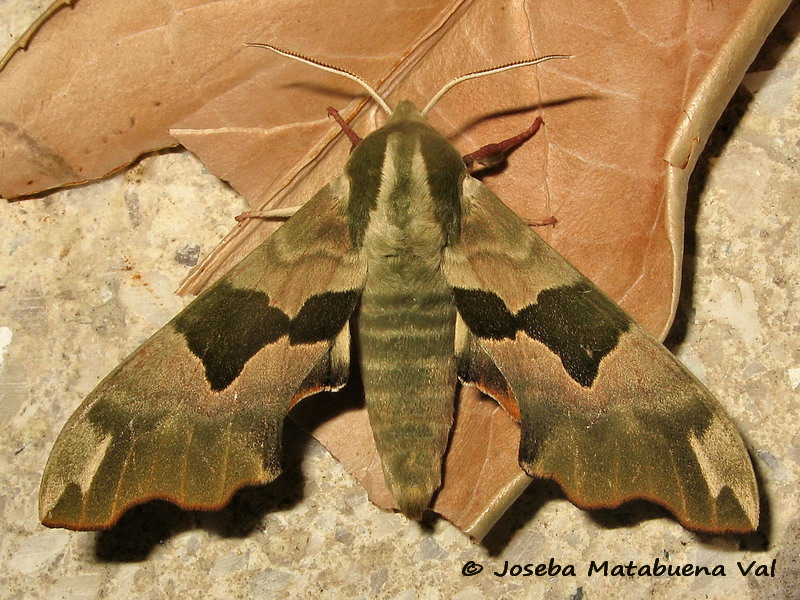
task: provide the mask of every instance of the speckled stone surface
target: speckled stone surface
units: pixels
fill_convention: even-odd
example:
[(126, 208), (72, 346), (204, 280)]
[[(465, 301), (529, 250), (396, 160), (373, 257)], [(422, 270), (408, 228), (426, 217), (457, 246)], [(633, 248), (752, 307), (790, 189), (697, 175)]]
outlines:
[[(533, 484), (480, 546), (445, 521), (421, 526), (370, 505), (362, 488), (319, 445), (290, 425), (287, 435), (287, 473), (276, 484), (240, 494), (227, 509), (213, 514), (187, 513), (161, 504), (131, 511), (116, 530), (100, 534), (47, 529), (38, 523), (36, 502), (41, 471), (60, 426), (100, 378), (185, 304), (172, 293), (199, 255), (211, 249), (230, 228), (233, 217), (245, 204), (187, 153), (169, 153), (144, 160), (128, 172), (99, 183), (0, 208), (0, 598), (333, 598), (456, 599), (537, 598), (572, 600), (619, 598), (787, 599), (800, 597), (798, 481), (800, 457), (797, 402), (800, 389), (800, 319), (798, 315), (800, 178), (800, 6), (795, 5), (774, 32), (727, 111), (695, 173), (689, 203), (685, 286), (678, 321), (669, 340), (671, 348), (717, 394), (742, 432), (754, 456), (764, 500), (762, 532), (744, 537), (698, 535), (687, 531), (654, 506), (637, 505), (611, 512), (587, 513), (572, 506), (552, 483)], [(652, 565), (656, 559), (669, 566), (692, 564), (724, 570), (725, 576), (615, 576), (610, 573), (614, 564)], [(6, 41), (20, 34), (46, 3), (0, 1), (0, 31)], [(575, 575), (524, 576), (495, 576), (506, 564), (549, 563), (574, 566)], [(741, 576), (737, 562), (774, 566), (774, 576)], [(468, 560), (483, 565), (483, 571), (470, 577), (461, 574)], [(609, 561), (609, 573), (588, 573), (591, 561)]]

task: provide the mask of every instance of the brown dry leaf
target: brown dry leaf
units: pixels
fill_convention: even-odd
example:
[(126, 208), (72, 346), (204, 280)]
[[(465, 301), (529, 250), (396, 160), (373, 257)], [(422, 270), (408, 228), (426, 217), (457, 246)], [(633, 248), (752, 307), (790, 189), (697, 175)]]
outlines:
[[(432, 0), (409, 7), (383, 8), (365, 0), (328, 3), (308, 0), (163, 3), (145, 0), (120, 5), (103, 0), (79, 0), (56, 11), (31, 38), (27, 51), (14, 53), (0, 75), (0, 196), (14, 198), (98, 178), (124, 167), (144, 152), (182, 142), (257, 208), (300, 204), (341, 169), (349, 147), (324, 111), (333, 104), (365, 135), (383, 120), (354, 84), (246, 46), (244, 42), (270, 42), (358, 72), (393, 104), (406, 97), (422, 105), (446, 80), (462, 73), (531, 56), (571, 52), (576, 58), (463, 84), (447, 95), (429, 117), (465, 153), (523, 130), (538, 113), (546, 119), (543, 131), (513, 154), (508, 169), (485, 180), (524, 219), (558, 218), (556, 227), (539, 232), (654, 333), (663, 337), (670, 325), (678, 294), (683, 237), (683, 212), (688, 176), (715, 122), (764, 39), (788, 4), (788, 0), (749, 0), (643, 3), (624, 1), (587, 4), (573, 0), (555, 3)], [(518, 429), (499, 409), (470, 392), (462, 397), (442, 489), (434, 508), (473, 536), (481, 537), (529, 482), (516, 465)], [(313, 434), (366, 486), (376, 504), (390, 506), (363, 410), (353, 410), (318, 425)], [(197, 291), (266, 236), (275, 225), (251, 221), (240, 224), (183, 289)]]

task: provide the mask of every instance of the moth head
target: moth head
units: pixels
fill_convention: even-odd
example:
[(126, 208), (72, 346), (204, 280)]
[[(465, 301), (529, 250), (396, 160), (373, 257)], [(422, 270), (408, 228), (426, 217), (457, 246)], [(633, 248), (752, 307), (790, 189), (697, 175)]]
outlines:
[[(261, 43), (245, 43), (246, 46), (264, 48), (286, 57), (305, 63), (325, 71), (337, 74), (356, 82), (364, 88), (367, 92), (390, 117), (399, 110), (405, 110), (406, 105), (413, 107), (410, 103), (401, 102), (393, 111), (387, 103), (367, 82), (357, 75), (345, 69), (327, 64), (308, 57), (267, 44)], [(424, 117), (443, 96), (451, 89), (460, 83), (472, 79), (522, 67), (535, 65), (550, 60), (557, 59), (574, 58), (570, 55), (549, 55), (541, 57), (517, 61), (468, 73), (455, 78), (446, 83), (431, 99), (422, 110), (417, 113), (420, 117)]]

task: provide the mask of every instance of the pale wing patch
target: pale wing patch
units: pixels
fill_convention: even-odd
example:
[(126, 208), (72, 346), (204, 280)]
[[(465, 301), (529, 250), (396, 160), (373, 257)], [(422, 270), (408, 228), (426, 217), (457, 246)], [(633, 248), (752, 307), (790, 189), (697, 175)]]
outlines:
[[(70, 462), (60, 470), (54, 470), (59, 480), (47, 488), (48, 493), (46, 497), (42, 497), (40, 510), (42, 514), (47, 514), (56, 504), (65, 491), (69, 484), (76, 484), (84, 495), (91, 486), (95, 475), (105, 456), (113, 440), (113, 436), (108, 434), (102, 435), (100, 431), (85, 420), (76, 420), (72, 426), (72, 432), (81, 442), (80, 446), (76, 445), (71, 449)], [(82, 467), (78, 470), (74, 466)]]
[(461, 316), (457, 312), (456, 316), (456, 320), (454, 344), (454, 355), (458, 357), (462, 355), (467, 350), (469, 343), (469, 329)]
[(92, 456), (85, 462), (76, 482), (84, 493), (88, 490), (100, 465), (105, 457), (107, 451), (113, 440), (113, 435), (105, 435), (98, 441), (93, 449)]
[(517, 312), (535, 300), (541, 291), (575, 284), (583, 280), (582, 276), (510, 210), (486, 185), (469, 176), (465, 176), (462, 189), (464, 212), (461, 239), (456, 251), (445, 251), (444, 268), (449, 285), (456, 288), (490, 290), (498, 294), (511, 312)]
[(750, 484), (750, 479), (740, 476), (751, 468), (745, 451), (738, 453), (731, 452), (731, 447), (741, 446), (741, 441), (722, 419), (714, 418), (704, 432), (699, 436), (693, 434), (689, 436), (690, 445), (696, 457), (712, 496), (718, 498), (724, 487), (729, 486), (754, 525), (758, 523), (758, 512), (752, 510), (759, 505), (756, 491)]
[(310, 296), (327, 292), (342, 292), (360, 288), (364, 278), (364, 267), (359, 256), (352, 248), (344, 210), (349, 191), (349, 179), (343, 176), (333, 180), (297, 211), (295, 215), (275, 232), (272, 236), (238, 264), (223, 278), (237, 289), (262, 291), (269, 296), (271, 305), (279, 309), (291, 318), (296, 316)]

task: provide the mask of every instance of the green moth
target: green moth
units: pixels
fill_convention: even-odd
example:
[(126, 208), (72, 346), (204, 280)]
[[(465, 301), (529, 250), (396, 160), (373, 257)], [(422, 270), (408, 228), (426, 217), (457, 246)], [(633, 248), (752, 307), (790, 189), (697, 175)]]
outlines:
[(354, 75), (269, 46), (265, 48), (359, 81), (389, 115), (387, 124), (356, 144), (342, 175), (325, 186), (268, 239), (141, 346), (99, 384), (67, 422), (55, 444), (45, 470), (40, 493), (40, 517), (44, 525), (77, 529), (110, 528), (127, 508), (151, 499), (164, 499), (191, 510), (220, 508), (243, 486), (269, 482), (278, 476), (282, 422), (294, 403), (319, 391), (341, 389), (350, 374), (351, 344), (357, 343), (366, 404), (387, 484), (403, 513), (418, 519), (440, 485), (442, 458), (447, 447), (457, 383), (474, 386), (496, 400), (521, 427), (519, 463), (530, 476), (556, 479), (572, 502), (583, 508), (612, 507), (639, 497), (664, 505), (689, 529), (746, 532), (758, 526), (758, 493), (751, 461), (737, 430), (713, 396), (669, 352), (527, 226), (482, 183), (470, 176), (458, 151), (428, 124), (424, 115), (443, 94), (459, 81), (552, 58), (546, 57), (464, 75), (445, 86), (421, 112), (405, 100), (392, 111), (372, 89)]

